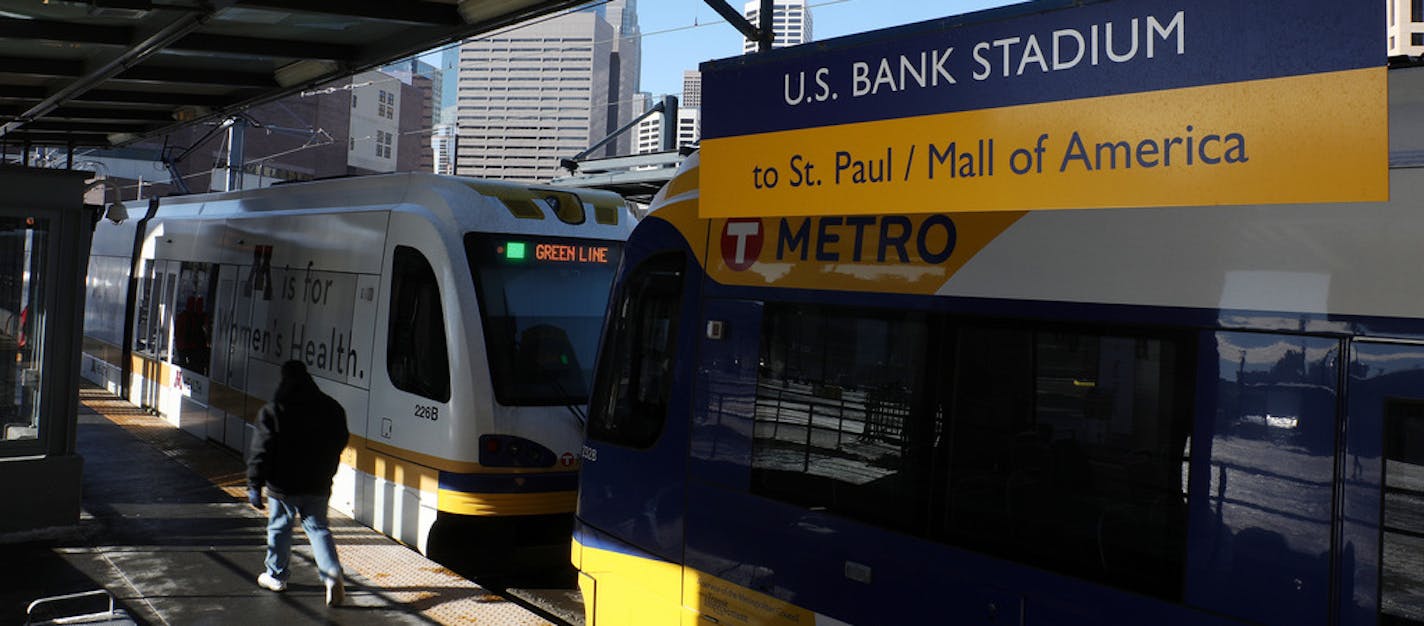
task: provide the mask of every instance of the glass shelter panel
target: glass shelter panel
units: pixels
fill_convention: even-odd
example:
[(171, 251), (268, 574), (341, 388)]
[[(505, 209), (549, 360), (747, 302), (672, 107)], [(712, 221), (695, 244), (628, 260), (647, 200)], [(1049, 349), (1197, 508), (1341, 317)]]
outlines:
[(41, 422), (38, 398), (41, 380), (40, 358), (45, 349), (45, 291), (50, 278), (47, 274), (46, 259), (48, 255), (49, 220), (30, 218), (0, 218), (0, 441), (35, 440), (44, 426)]

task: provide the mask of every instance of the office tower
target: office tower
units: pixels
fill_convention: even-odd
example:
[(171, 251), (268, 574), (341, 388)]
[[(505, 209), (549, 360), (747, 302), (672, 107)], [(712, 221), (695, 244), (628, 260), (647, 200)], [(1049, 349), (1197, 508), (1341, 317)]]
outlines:
[(398, 159), (399, 163), (415, 162), (415, 171), (432, 172), (434, 162), (432, 133), (440, 118), (439, 104), (443, 88), (440, 70), (416, 57), (412, 57), (382, 68), (381, 72), (413, 88), (419, 102), (407, 97), (400, 111), (401, 154)]
[(440, 78), (441, 86), (438, 110), (438, 124), (454, 126), (457, 114), (456, 110), (459, 80), (459, 62), (460, 46), (452, 44), (444, 48), (440, 54)]
[(1389, 56), (1403, 55), (1418, 56), (1424, 53), (1424, 3), (1419, 0), (1386, 0), (1388, 17), (1387, 42)]
[[(637, 136), (636, 153), (643, 154), (663, 151), (661, 139), (663, 113), (656, 113), (641, 121), (637, 128)], [(684, 147), (696, 145), (700, 139), (700, 108), (680, 107), (678, 110), (676, 147)]]
[(431, 137), (431, 143), (433, 155), (433, 173), (450, 175), (455, 173), (454, 160), (456, 147), (455, 142), (456, 137), (454, 124), (440, 124), (435, 127)]
[[(812, 19), (807, 0), (773, 0), (773, 48), (780, 48), (792, 46), (812, 41)], [(760, 0), (752, 0), (745, 3), (743, 14), (754, 25), (759, 25)], [(756, 52), (757, 48), (757, 41), (744, 40), (744, 53)]]
[[(408, 85), (397, 77), (382, 71), (369, 71), (352, 77), (351, 112), (348, 139), (347, 166), (366, 172), (389, 172), (400, 171), (398, 165), (403, 155), (415, 155), (408, 146), (412, 143), (419, 144), (427, 135), (419, 129), (428, 124), (428, 119), (423, 120), (418, 87), (409, 89), (407, 99), (402, 93)], [(412, 132), (410, 137), (404, 137), (403, 128)]]
[(680, 106), (692, 108), (700, 108), (701, 92), (701, 78), (700, 71), (696, 70), (685, 70), (683, 74), (683, 88)]
[[(637, 114), (632, 112), (632, 103), (641, 88), (641, 33), (638, 23), (635, 0), (613, 0), (598, 8), (604, 11), (605, 19), (616, 29), (610, 75), (613, 80), (609, 88), (609, 115), (608, 126), (611, 132), (630, 122)], [(607, 156), (631, 154), (634, 137), (631, 130), (621, 135), (600, 154)]]
[[(565, 14), (466, 41), (460, 47), (455, 164), (457, 174), (533, 182), (545, 181), (561, 174), (558, 163), (583, 151), (632, 118), (630, 104), (637, 87), (640, 59), (634, 0), (615, 0), (593, 9)], [(610, 156), (621, 143), (625, 152), (631, 150), (632, 137), (626, 136), (590, 156)]]

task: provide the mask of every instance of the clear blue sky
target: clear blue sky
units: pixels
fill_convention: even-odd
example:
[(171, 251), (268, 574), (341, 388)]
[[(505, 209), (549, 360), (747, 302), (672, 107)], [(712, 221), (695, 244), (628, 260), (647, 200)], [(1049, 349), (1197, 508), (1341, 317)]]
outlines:
[[(728, 57), (742, 53), (742, 36), (702, 0), (641, 0), (637, 5), (640, 27), (643, 33), (641, 89), (654, 95), (680, 95), (683, 70), (696, 69), (701, 61)], [(813, 22), (812, 34), (814, 41), (1016, 3), (1020, 0), (809, 0)], [(746, 0), (725, 0), (739, 12)]]

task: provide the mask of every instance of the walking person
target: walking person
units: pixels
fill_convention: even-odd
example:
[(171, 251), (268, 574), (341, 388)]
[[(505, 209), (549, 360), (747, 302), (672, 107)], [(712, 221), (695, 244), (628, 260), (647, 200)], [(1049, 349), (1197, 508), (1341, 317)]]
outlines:
[[(260, 510), (270, 505), (265, 571), (256, 580), (261, 587), (277, 592), (285, 590), (287, 585), (294, 522), (299, 516), (310, 543), (326, 592), (327, 606), (338, 606), (344, 599), (342, 570), (328, 523), (328, 504), (333, 479), (349, 436), (344, 410), (337, 401), (321, 391), (301, 361), (293, 360), (282, 364), (280, 382), (271, 402), (261, 409), (248, 461), (248, 496), (250, 504)], [(267, 492), (267, 501), (261, 499), (264, 486)]]

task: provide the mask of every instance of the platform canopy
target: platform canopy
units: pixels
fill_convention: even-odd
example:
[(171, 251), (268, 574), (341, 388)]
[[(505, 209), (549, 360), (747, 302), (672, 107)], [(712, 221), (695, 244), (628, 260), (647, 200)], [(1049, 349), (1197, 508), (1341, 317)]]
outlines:
[(0, 142), (8, 145), (113, 146), (170, 132), (181, 126), (225, 116), (339, 78), (384, 65), (426, 50), (583, 3), (573, 0), (0, 0)]

